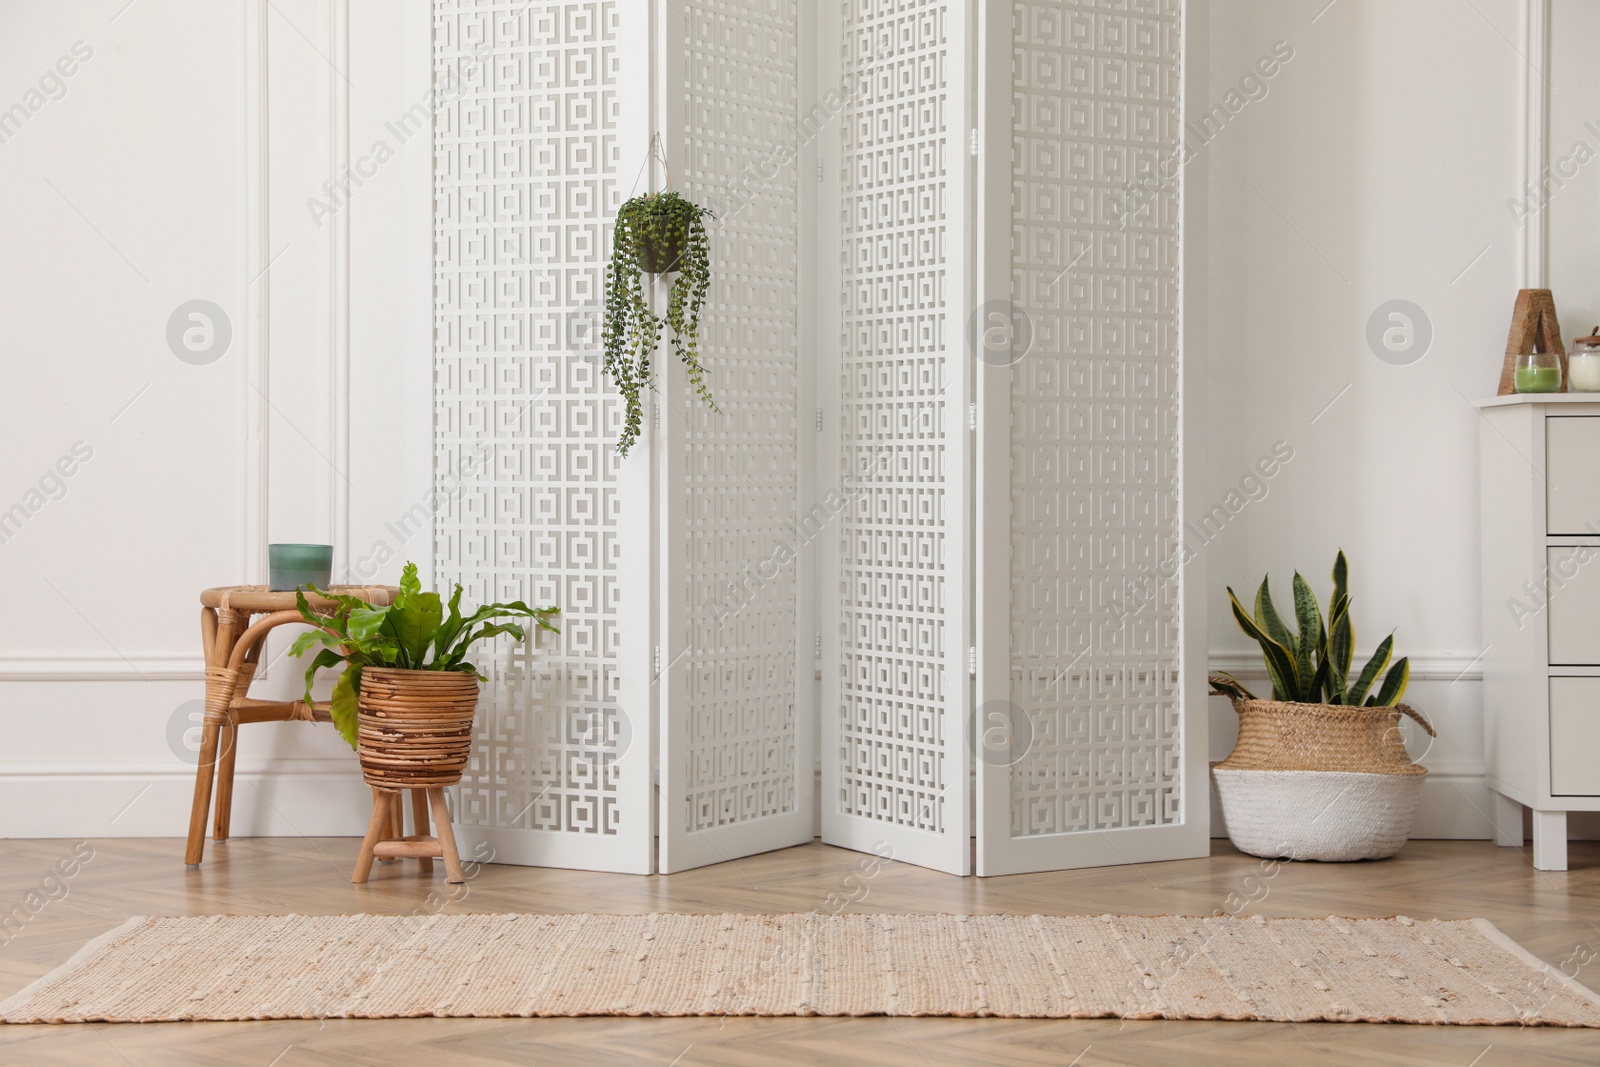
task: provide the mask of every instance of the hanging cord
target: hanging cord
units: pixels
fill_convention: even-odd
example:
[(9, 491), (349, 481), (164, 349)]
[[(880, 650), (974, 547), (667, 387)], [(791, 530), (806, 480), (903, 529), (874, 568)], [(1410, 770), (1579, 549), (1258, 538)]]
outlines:
[[(638, 188), (647, 167), (654, 161), (660, 164), (663, 176), (663, 186), (658, 192), (670, 192), (673, 185), (669, 163), (664, 148), (664, 140), (659, 132), (652, 134), (646, 157), (642, 160), (629, 194), (630, 199), (638, 195)], [(722, 216), (708, 207), (701, 206), (702, 215), (718, 221)]]
[(658, 132), (653, 134), (650, 149), (650, 157), (658, 161), (661, 165), (663, 176), (663, 192), (670, 190), (673, 185), (669, 165), (665, 152), (662, 135)]
[(664, 192), (670, 190), (672, 183), (669, 164), (665, 153), (663, 140), (660, 132), (652, 133), (645, 159), (642, 161), (629, 194), (630, 198), (638, 194), (640, 182), (644, 175), (646, 167), (652, 162), (659, 162), (663, 173), (664, 185), (660, 191)]

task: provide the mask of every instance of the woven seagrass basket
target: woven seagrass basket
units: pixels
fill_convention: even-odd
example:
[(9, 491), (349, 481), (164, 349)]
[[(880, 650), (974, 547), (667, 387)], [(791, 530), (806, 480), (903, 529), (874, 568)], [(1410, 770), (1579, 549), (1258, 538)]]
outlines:
[(1333, 861), (1386, 858), (1396, 853), (1408, 840), (1427, 770), (1409, 757), (1399, 726), (1402, 715), (1415, 719), (1430, 736), (1437, 736), (1429, 721), (1411, 706), (1365, 707), (1231, 698), (1240, 721), (1239, 739), (1227, 759), (1212, 765), (1230, 840), (1242, 852), (1262, 857)]
[(362, 671), (358, 701), (358, 755), (366, 780), (372, 786), (387, 790), (422, 789), (457, 784), (469, 758), (479, 686), (474, 675), (456, 671), (429, 671), (368, 667)]

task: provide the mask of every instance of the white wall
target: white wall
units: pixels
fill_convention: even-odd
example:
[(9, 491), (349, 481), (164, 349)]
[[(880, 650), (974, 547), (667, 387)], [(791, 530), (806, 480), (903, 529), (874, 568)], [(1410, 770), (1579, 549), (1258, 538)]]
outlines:
[[(0, 13), (0, 110), (20, 101), (78, 40), (94, 51), (0, 146), (0, 193), (14, 206), (0, 260), (7, 301), (8, 418), (0, 427), (0, 511), (20, 501), (78, 440), (94, 452), (0, 547), (0, 586), (9, 594), (0, 637), (0, 834), (182, 834), (193, 768), (168, 745), (167, 726), (200, 696), (195, 597), (202, 586), (259, 579), (266, 540), (334, 538), (353, 565), (382, 545), (396, 556), (375, 575), (391, 579), (405, 555), (429, 556), (385, 527), (427, 491), (429, 440), (396, 420), (428, 424), (430, 163), (426, 141), (410, 141), (319, 228), (304, 204), (337, 167), (341, 142), (359, 158), (428, 87), (427, 0), (354, 0), (345, 57), (331, 0), (8, 3)], [(1205, 549), (1213, 662), (1241, 669), (1257, 658), (1225, 610), (1224, 585), (1246, 592), (1269, 570), (1282, 590), (1298, 566), (1324, 591), (1334, 550), (1348, 551), (1363, 651), (1391, 626), (1416, 668), (1411, 698), (1442, 726), (1419, 833), (1488, 836), (1482, 770), (1475, 414), (1467, 400), (1493, 390), (1517, 276), (1521, 231), (1506, 202), (1519, 193), (1521, 4), (1516, 0), (1212, 1), (1210, 67), (1216, 103), (1281, 40), (1295, 53), (1203, 149), (1211, 169), (1209, 495), (1219, 502), (1280, 439), (1295, 456)], [(235, 832), (358, 833), (360, 783), (332, 732), (285, 724), (247, 732), (239, 793)], [(1600, 321), (1600, 298), (1587, 285), (1599, 168), (1590, 166), (1550, 199), (1551, 281), (1569, 337)], [(249, 309), (264, 303), (251, 258), (250, 19), (266, 10), (270, 230), (265, 234), (271, 335), (250, 330)], [(1582, 72), (1595, 6), (1555, 0), (1550, 141), (1563, 154), (1591, 117)], [(179, 362), (163, 338), (171, 310), (195, 297), (216, 301), (233, 320), (233, 347), (209, 367)], [(1380, 363), (1364, 340), (1368, 315), (1394, 297), (1421, 305), (1434, 330), (1428, 355), (1408, 367)], [(1232, 713), (1215, 704), (1213, 758), (1231, 744)], [(335, 58), (348, 79), (348, 137), (339, 137)], [(265, 413), (264, 449), (253, 448), (243, 429), (252, 410)], [(349, 405), (339, 377), (341, 322), (348, 321)], [(335, 238), (344, 219), (351, 229), (347, 291)], [(289, 693), (299, 672), (278, 663), (269, 684)]]
[[(9, 601), (0, 632), (0, 835), (183, 835), (193, 780), (192, 723), (202, 691), (196, 601), (202, 587), (265, 580), (264, 544), (277, 540), (334, 541), (341, 561), (359, 559), (428, 487), (427, 452), (408, 452), (407, 397), (420, 392), (427, 426), (429, 228), (400, 225), (429, 211), (431, 146), (426, 137), (405, 147), (351, 198), (347, 209), (317, 224), (306, 202), (340, 166), (346, 138), (358, 154), (428, 88), (426, 0), (354, 3), (347, 46), (340, 29), (347, 7), (327, 0), (8, 3), (0, 13), (0, 108), (24, 105), (0, 131), (0, 194), (11, 207), (0, 267), (6, 298), (8, 405), (0, 454), (0, 510), (24, 504), (0, 544), (0, 583)], [(276, 723), (245, 731), (234, 823), (235, 833), (359, 833), (364, 820), (353, 756), (330, 730)], [(165, 334), (173, 309), (197, 297), (216, 303), (232, 325), (231, 345), (214, 363), (192, 366), (170, 351)], [(27, 495), (77, 441), (90, 458), (38, 496)], [(269, 668), (269, 690), (290, 695), (299, 684), (296, 663), (279, 661)], [(405, 553), (430, 554), (425, 533), (371, 578), (392, 580)]]
[[(1494, 392), (1519, 274), (1522, 233), (1508, 205), (1520, 181), (1523, 5), (1515, 0), (1326, 1), (1212, 0), (1211, 76), (1217, 100), (1277, 41), (1288, 41), (1295, 55), (1210, 143), (1210, 487), (1218, 501), (1281, 439), (1295, 456), (1207, 547), (1213, 663), (1227, 668), (1259, 664), (1259, 656), (1228, 614), (1225, 586), (1247, 598), (1269, 571), (1281, 605), (1296, 567), (1327, 597), (1331, 561), (1340, 546), (1350, 557), (1354, 614), (1362, 655), (1393, 626), (1397, 651), (1413, 659), (1412, 702), (1432, 716), (1441, 733), (1423, 761), (1432, 769), (1417, 836), (1489, 836), (1483, 767), (1477, 464), (1478, 415), (1468, 401)], [(1423, 359), (1403, 367), (1380, 362), (1366, 344), (1367, 320), (1376, 307), (1394, 298), (1413, 301), (1431, 321), (1432, 342)], [(1576, 30), (1555, 20), (1559, 42), (1575, 54), (1553, 68), (1557, 87), (1592, 102), (1583, 56), (1594, 27)], [(1554, 297), (1600, 322), (1594, 279), (1560, 257)], [(1224, 701), (1215, 700), (1213, 757), (1223, 758), (1236, 724)], [(1593, 257), (1593, 236), (1566, 242), (1570, 257)], [(1583, 203), (1584, 193), (1569, 188), (1563, 202)]]

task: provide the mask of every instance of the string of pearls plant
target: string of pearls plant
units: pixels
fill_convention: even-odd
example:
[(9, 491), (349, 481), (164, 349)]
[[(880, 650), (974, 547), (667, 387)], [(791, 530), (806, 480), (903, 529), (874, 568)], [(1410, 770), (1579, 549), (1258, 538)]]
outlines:
[[(699, 356), (699, 325), (701, 310), (710, 286), (709, 249), (703, 218), (711, 212), (671, 191), (632, 198), (620, 207), (614, 228), (613, 245), (605, 276), (604, 368), (624, 399), (624, 424), (616, 448), (625, 457), (642, 430), (642, 390), (652, 386), (651, 356), (659, 342), (664, 324), (670, 327), (673, 353), (686, 369), (690, 386), (712, 411), (721, 413), (714, 401)], [(656, 316), (649, 305), (643, 275), (676, 272), (670, 288), (665, 317)]]

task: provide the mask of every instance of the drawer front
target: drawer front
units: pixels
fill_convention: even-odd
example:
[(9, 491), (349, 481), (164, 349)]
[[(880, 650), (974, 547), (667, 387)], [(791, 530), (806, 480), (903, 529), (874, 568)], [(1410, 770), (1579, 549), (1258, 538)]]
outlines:
[(1557, 535), (1600, 533), (1600, 416), (1550, 416), (1545, 419), (1547, 487), (1547, 533)]
[(1547, 549), (1548, 577), (1548, 663), (1554, 666), (1567, 665), (1600, 666), (1600, 545), (1553, 547)]
[(1550, 682), (1551, 794), (1565, 796), (1600, 796), (1600, 677), (1551, 677)]

